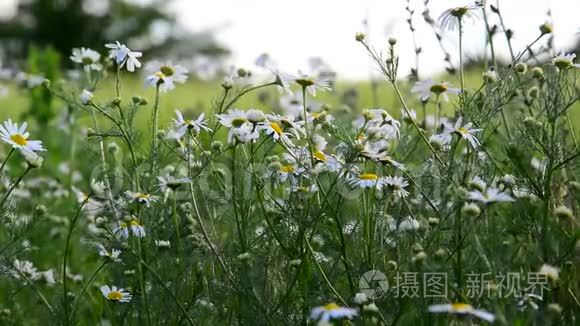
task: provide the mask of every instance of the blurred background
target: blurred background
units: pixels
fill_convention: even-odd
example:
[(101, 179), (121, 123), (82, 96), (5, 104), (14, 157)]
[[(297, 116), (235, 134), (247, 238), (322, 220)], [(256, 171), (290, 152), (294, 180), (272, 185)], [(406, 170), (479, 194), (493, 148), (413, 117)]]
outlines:
[[(354, 41), (355, 31), (366, 31), (371, 44), (384, 49), (388, 37), (396, 37), (399, 41), (402, 75), (415, 66), (415, 49), (420, 51), (419, 77), (423, 78), (456, 66), (457, 34), (448, 32), (440, 32), (428, 19), (436, 20), (444, 10), (453, 6), (464, 5), (470, 1), (440, 0), (359, 0), (355, 1), (313, 0), (276, 1), (262, 0), (0, 0), (0, 59), (3, 66), (22, 66), (26, 57), (33, 51), (50, 49), (60, 56), (61, 66), (70, 67), (69, 57), (72, 48), (81, 46), (103, 51), (103, 44), (117, 40), (127, 43), (130, 48), (144, 52), (144, 61), (166, 57), (188, 63), (202, 77), (222, 65), (251, 66), (258, 55), (268, 52), (283, 70), (290, 71), (306, 67), (310, 57), (322, 57), (340, 78), (357, 80), (367, 78), (373, 70), (366, 55)], [(539, 46), (549, 46), (557, 50), (578, 51), (580, 0), (499, 0), (490, 0), (488, 4), (499, 6), (516, 51), (520, 51), (538, 36), (537, 26), (549, 20), (554, 26), (554, 35)], [(483, 21), (466, 26), (466, 56), (475, 63), (485, 57), (486, 40)], [(490, 24), (496, 26), (495, 41), (500, 57), (507, 59), (509, 55), (504, 33), (497, 15), (489, 11)], [(409, 18), (413, 26), (414, 34), (409, 27)], [(445, 62), (446, 52), (450, 58)]]

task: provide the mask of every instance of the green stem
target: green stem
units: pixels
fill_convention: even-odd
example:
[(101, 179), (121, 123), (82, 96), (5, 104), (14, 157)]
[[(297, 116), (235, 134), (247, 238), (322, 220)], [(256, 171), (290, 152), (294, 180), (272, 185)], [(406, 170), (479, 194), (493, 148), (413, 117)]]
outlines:
[(87, 282), (83, 287), (80, 293), (78, 294), (72, 309), (71, 312), (71, 317), (74, 317), (74, 314), (80, 302), (80, 300), (85, 293), (88, 288), (92, 283), (96, 277), (98, 273), (102, 270), (109, 261), (105, 260), (93, 273)]
[(159, 96), (160, 86), (157, 84), (155, 92), (155, 98), (152, 116), (152, 130), (151, 134), (152, 138), (151, 158), (151, 175), (155, 170), (156, 155), (157, 147), (157, 134), (159, 114)]
[(8, 160), (11, 156), (15, 150), (13, 147), (12, 147), (9, 152), (5, 159), (0, 167), (0, 173), (2, 172)]
[(15, 189), (25, 176), (25, 175), (33, 168), (29, 166), (24, 172), (16, 181), (11, 187), (5, 195), (0, 203), (0, 208), (2, 208), (9, 196), (12, 192)]
[(326, 283), (337, 298), (342, 304), (346, 306), (348, 305), (346, 302), (337, 291), (333, 286), (329, 279), (328, 278), (322, 267), (316, 258), (315, 254), (306, 236), (307, 235), (304, 235), (304, 239), (310, 254), (312, 258), (324, 279)]
[(464, 96), (465, 85), (464, 82), (464, 77), (463, 56), (463, 36), (462, 38), (463, 32), (462, 19), (458, 17), (459, 37), (459, 51), (460, 71), (460, 75), (461, 91), (461, 95)]
[(64, 253), (62, 272), (63, 290), (63, 301), (65, 317), (65, 325), (69, 325), (69, 316), (68, 312), (69, 308), (68, 306), (67, 283), (67, 274), (66, 276), (67, 267), (68, 253), (71, 239), (73, 231), (77, 221), (81, 214), (83, 208), (90, 198), (92, 194), (88, 194), (84, 199), (79, 206), (70, 224), (65, 244)]

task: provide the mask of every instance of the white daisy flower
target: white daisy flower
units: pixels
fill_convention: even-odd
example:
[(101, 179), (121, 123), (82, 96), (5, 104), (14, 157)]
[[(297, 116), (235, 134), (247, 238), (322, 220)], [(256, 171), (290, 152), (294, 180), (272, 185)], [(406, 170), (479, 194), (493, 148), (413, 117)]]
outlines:
[(382, 129), (387, 138), (391, 138), (398, 137), (399, 135), (400, 122), (396, 120), (384, 109), (379, 108), (377, 109), (372, 109), (368, 110), (363, 114), (363, 118), (355, 121), (354, 124), (356, 128), (361, 128), (366, 125), (370, 129), (374, 128), (378, 129)]
[(145, 204), (146, 207), (150, 207), (151, 203), (153, 202), (157, 202), (159, 199), (159, 197), (150, 194), (139, 192), (126, 191), (125, 196), (133, 202), (141, 204)]
[(453, 8), (447, 10), (442, 13), (438, 19), (440, 28), (443, 30), (456, 30), (459, 25), (459, 20), (462, 20), (462, 24), (467, 20), (474, 21), (480, 18), (481, 10), (481, 5), (476, 3), (470, 5)]
[(372, 188), (381, 189), (383, 185), (383, 180), (377, 175), (373, 173), (362, 173), (357, 176), (347, 179), (348, 184), (354, 187), (358, 187), (363, 189), (368, 188)]
[(305, 88), (308, 93), (312, 96), (316, 96), (316, 91), (327, 91), (331, 90), (331, 84), (330, 79), (324, 76), (314, 73), (307, 74), (299, 70), (297, 75), (292, 75), (286, 74), (282, 79), (286, 82), (294, 82), (299, 85)]
[(93, 93), (85, 89), (83, 89), (79, 97), (80, 100), (83, 105), (87, 105), (91, 102), (93, 97)]
[(351, 308), (338, 306), (336, 303), (330, 303), (323, 306), (317, 307), (312, 310), (310, 315), (310, 319), (318, 321), (318, 325), (328, 325), (331, 320), (336, 319), (351, 319), (357, 316), (358, 314), (357, 310)]
[(176, 110), (177, 119), (173, 119), (175, 127), (176, 127), (175, 134), (180, 138), (184, 136), (188, 129), (193, 129), (198, 135), (202, 129), (206, 131), (211, 132), (212, 130), (207, 127), (207, 121), (204, 119), (205, 117), (204, 113), (201, 113), (196, 120), (185, 119), (182, 113), (178, 110)]
[(296, 139), (300, 139), (301, 135), (305, 135), (305, 131), (303, 127), (304, 123), (304, 120), (297, 121), (295, 116), (290, 115), (286, 116), (282, 116), (277, 114), (267, 114), (268, 121), (273, 121), (275, 122), (288, 133), (292, 134)]
[(135, 237), (142, 238), (146, 236), (146, 233), (144, 228), (136, 219), (132, 219), (129, 223), (129, 227), (130, 227), (132, 233)]
[(107, 300), (120, 302), (121, 303), (126, 303), (131, 301), (132, 297), (132, 295), (128, 292), (121, 288), (116, 288), (118, 287), (114, 286), (109, 287), (108, 285), (104, 285), (100, 287), (100, 290), (103, 295)]
[(127, 70), (131, 72), (135, 71), (135, 68), (140, 68), (142, 65), (138, 58), (142, 57), (142, 52), (137, 52), (131, 51), (126, 45), (122, 44), (118, 41), (115, 43), (106, 44), (105, 46), (110, 49), (109, 54), (109, 58), (114, 59), (117, 64), (121, 68), (126, 65)]
[(91, 49), (82, 47), (80, 48), (76, 48), (72, 50), (72, 55), (69, 57), (72, 61), (83, 65), (86, 70), (91, 70), (98, 71), (102, 70), (103, 66), (99, 62), (101, 55), (97, 52)]
[(484, 191), (476, 190), (468, 192), (468, 198), (471, 200), (481, 202), (485, 204), (489, 204), (497, 202), (513, 202), (514, 200), (509, 194), (502, 192), (496, 188), (490, 187)]
[(574, 61), (576, 54), (574, 53), (566, 54), (563, 52), (557, 56), (552, 59), (552, 63), (559, 71), (561, 70), (565, 70), (573, 67), (576, 68), (580, 68), (580, 64), (575, 64)]
[(119, 222), (119, 225), (113, 229), (113, 233), (119, 238), (123, 240), (127, 239), (129, 236), (129, 225), (125, 222)]
[(121, 251), (117, 249), (111, 249), (111, 251), (108, 251), (102, 244), (98, 243), (97, 246), (98, 252), (100, 256), (105, 257), (112, 260), (114, 262), (119, 262), (122, 260), (118, 257), (121, 253)]
[(236, 128), (231, 128), (228, 134), (228, 142), (233, 142), (234, 140), (241, 143), (245, 143), (256, 142), (260, 135), (259, 132), (260, 129), (252, 126), (251, 124), (245, 124), (240, 127)]
[(272, 137), (275, 142), (279, 141), (285, 145), (290, 147), (294, 146), (292, 142), (282, 128), (277, 122), (267, 122), (265, 128), (266, 134)]
[(20, 279), (22, 274), (27, 278), (31, 280), (37, 280), (41, 277), (38, 271), (31, 261), (22, 261), (15, 259), (12, 267), (17, 271), (11, 271), (11, 275), (16, 279)]
[(388, 176), (384, 177), (382, 181), (384, 185), (388, 186), (388, 188), (392, 191), (395, 196), (396, 197), (400, 198), (404, 198), (408, 196), (409, 192), (404, 189), (408, 186), (408, 183), (404, 178), (395, 176), (396, 177)]
[(295, 177), (299, 176), (300, 174), (304, 172), (304, 169), (291, 164), (287, 164), (289, 165), (282, 165), (277, 172), (277, 174), (279, 182), (284, 182), (289, 179), (290, 179), (292, 184), (296, 183), (295, 182)]
[(12, 148), (22, 150), (35, 152), (47, 150), (42, 147), (42, 142), (35, 140), (28, 140), (29, 134), (26, 130), (27, 126), (26, 122), (22, 123), (19, 127), (17, 123), (13, 123), (11, 118), (0, 125), (0, 136), (2, 141), (12, 146)]
[(548, 264), (543, 264), (539, 270), (539, 273), (547, 275), (547, 277), (554, 281), (556, 281), (559, 279), (559, 275), (560, 269), (556, 267), (552, 266)]
[(452, 128), (447, 127), (446, 133), (450, 134), (453, 133), (468, 141), (469, 143), (474, 149), (478, 147), (480, 143), (474, 133), (482, 131), (481, 129), (470, 128), (474, 125), (470, 122), (462, 126), (463, 121), (461, 116), (456, 122)]
[(432, 313), (443, 313), (454, 314), (463, 316), (468, 315), (473, 316), (491, 323), (495, 321), (495, 315), (489, 312), (480, 309), (476, 309), (472, 306), (468, 304), (462, 303), (455, 303), (451, 304), (437, 304), (428, 306), (428, 311)]
[(445, 101), (449, 101), (448, 94), (453, 94), (457, 95), (461, 92), (460, 89), (450, 87), (451, 85), (447, 82), (443, 82), (437, 83), (430, 79), (421, 81), (417, 81), (411, 89), (411, 93), (418, 93), (421, 101), (426, 102), (429, 98), (432, 93), (436, 95), (441, 96)]
[(178, 65), (175, 65), (170, 62), (163, 63), (155, 61), (151, 63), (147, 66), (147, 70), (149, 74), (145, 79), (145, 84), (151, 87), (155, 87), (159, 86), (161, 91), (166, 92), (175, 88), (175, 83), (179, 83), (182, 84), (186, 82), (188, 78), (187, 74), (188, 70), (182, 66)]

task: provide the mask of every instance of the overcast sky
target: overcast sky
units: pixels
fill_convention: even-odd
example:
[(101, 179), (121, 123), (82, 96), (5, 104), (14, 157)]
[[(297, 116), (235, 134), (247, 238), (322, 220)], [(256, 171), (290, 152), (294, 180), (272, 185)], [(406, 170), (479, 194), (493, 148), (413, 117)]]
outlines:
[[(370, 68), (368, 59), (361, 46), (354, 41), (354, 33), (363, 30), (363, 19), (368, 18), (370, 29), (370, 42), (379, 47), (385, 46), (387, 37), (393, 36), (399, 39), (401, 67), (406, 74), (414, 59), (411, 35), (406, 23), (405, 0), (298, 0), (286, 1), (264, 0), (176, 0), (174, 6), (183, 24), (193, 30), (201, 30), (214, 27), (219, 28), (218, 38), (233, 51), (232, 64), (249, 66), (260, 53), (267, 52), (285, 69), (292, 70), (306, 67), (307, 58), (311, 56), (321, 56), (344, 78), (363, 78), (367, 76)], [(502, 0), (500, 4), (507, 27), (515, 31), (513, 42), (516, 48), (521, 50), (538, 35), (538, 26), (547, 19), (546, 11), (551, 8), (555, 29), (555, 43), (558, 48), (570, 46), (579, 35), (580, 27), (580, 0)], [(441, 71), (444, 67), (443, 57), (430, 27), (423, 22), (421, 14), (424, 8), (422, 0), (411, 0), (412, 7), (416, 9), (415, 22), (419, 44), (422, 48), (420, 71), (423, 76)], [(483, 21), (466, 28), (466, 56), (481, 53), (483, 46)], [(433, 18), (437, 19), (441, 12), (450, 7), (470, 3), (470, 1), (432, 0), (430, 6)], [(457, 35), (446, 33), (444, 41), (457, 60)], [(509, 56), (503, 37), (499, 35), (495, 38), (499, 54)], [(497, 21), (496, 15), (490, 15), (492, 23)]]

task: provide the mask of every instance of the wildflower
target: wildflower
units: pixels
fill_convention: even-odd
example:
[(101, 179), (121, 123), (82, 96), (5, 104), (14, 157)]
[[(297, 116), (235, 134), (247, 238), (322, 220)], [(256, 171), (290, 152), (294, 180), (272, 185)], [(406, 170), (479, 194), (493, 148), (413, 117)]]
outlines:
[(117, 249), (111, 249), (111, 251), (108, 251), (103, 245), (99, 243), (97, 246), (98, 252), (100, 256), (105, 257), (112, 260), (114, 262), (120, 262), (121, 260), (119, 257), (121, 251)]
[(154, 196), (150, 194), (139, 192), (125, 191), (125, 196), (132, 201), (138, 203), (143, 204), (147, 207), (150, 207), (151, 202), (157, 202), (159, 198), (158, 196)]
[(144, 227), (135, 219), (131, 219), (129, 223), (129, 225), (134, 236), (139, 237), (137, 238), (142, 238), (146, 236), (146, 233)]
[(145, 85), (153, 87), (159, 87), (161, 91), (165, 92), (171, 90), (175, 88), (175, 83), (179, 83), (181, 84), (185, 83), (188, 77), (187, 76), (188, 71), (183, 67), (179, 65), (175, 65), (171, 63), (166, 63), (154, 62), (149, 64), (147, 68), (149, 75), (145, 79)]
[(432, 313), (446, 313), (459, 315), (461, 316), (470, 315), (489, 322), (493, 322), (495, 319), (495, 315), (489, 312), (480, 309), (476, 309), (472, 306), (468, 304), (464, 303), (455, 303), (451, 304), (438, 304), (432, 305), (428, 307), (428, 311)]
[(488, 204), (496, 202), (512, 202), (515, 200), (511, 196), (503, 192), (496, 188), (491, 187), (483, 191), (476, 190), (468, 192), (468, 196), (470, 200), (478, 201), (483, 203)]
[(542, 35), (547, 34), (549, 34), (553, 32), (553, 24), (550, 22), (546, 22), (539, 26), (539, 29), (542, 34)]
[(484, 191), (487, 186), (485, 182), (478, 176), (474, 176), (469, 183), (469, 187), (476, 190), (483, 191)]
[(437, 83), (430, 79), (422, 81), (417, 81), (413, 87), (412, 86), (411, 92), (420, 94), (419, 95), (420, 100), (424, 102), (428, 100), (432, 92), (437, 96), (442, 96), (445, 101), (449, 101), (448, 94), (456, 94), (456, 95), (460, 93), (460, 89), (450, 87), (451, 85), (447, 82), (443, 82)]
[(359, 42), (360, 42), (364, 41), (365, 37), (365, 34), (361, 32), (357, 32), (355, 35), (355, 40)]
[(270, 122), (275, 122), (285, 131), (290, 134), (297, 139), (301, 139), (300, 135), (305, 133), (303, 127), (304, 121), (296, 121), (296, 117), (292, 115), (283, 116), (276, 114), (268, 114), (267, 117)]
[(175, 132), (179, 138), (183, 137), (188, 130), (194, 130), (198, 135), (202, 129), (211, 132), (212, 130), (207, 127), (207, 122), (206, 122), (204, 113), (201, 113), (196, 120), (185, 119), (182, 113), (178, 110), (176, 110), (177, 119), (173, 119), (175, 126), (177, 129)]
[(29, 168), (40, 168), (44, 162), (44, 158), (34, 152), (26, 150), (22, 150), (24, 151), (20, 151), (20, 152), (24, 158)]
[(27, 126), (26, 121), (19, 126), (17, 123), (13, 123), (11, 118), (0, 125), (0, 136), (2, 141), (12, 146), (12, 148), (27, 151), (37, 152), (47, 150), (42, 147), (42, 142), (35, 140), (28, 140), (29, 134), (26, 130)]
[(389, 138), (394, 138), (396, 135), (398, 138), (399, 134), (400, 122), (394, 119), (386, 110), (382, 109), (372, 109), (365, 112), (365, 119), (367, 119), (367, 125), (376, 128), (385, 130), (385, 135)]
[(552, 59), (552, 64), (556, 67), (558, 71), (565, 70), (573, 67), (576, 68), (580, 68), (580, 64), (575, 64), (574, 61), (576, 55), (575, 53), (567, 54), (563, 52), (559, 54), (559, 55)]
[(330, 84), (330, 80), (326, 77), (319, 74), (313, 73), (307, 74), (299, 70), (297, 76), (290, 75), (286, 75), (282, 78), (287, 82), (290, 81), (294, 82), (302, 87), (312, 96), (316, 96), (317, 90), (322, 91), (328, 91), (331, 89)]
[(455, 30), (459, 25), (459, 21), (466, 19), (474, 21), (479, 17), (481, 5), (476, 3), (470, 5), (453, 8), (447, 10), (442, 13), (439, 18), (439, 25), (442, 30)]
[(568, 220), (573, 219), (574, 215), (572, 210), (569, 208), (565, 206), (562, 205), (557, 207), (554, 210), (554, 215), (558, 218), (564, 220)]
[(524, 74), (526, 73), (528, 68), (527, 64), (522, 62), (518, 62), (514, 67), (514, 70), (519, 74)]
[(368, 188), (374, 188), (381, 189), (383, 184), (383, 180), (377, 175), (372, 173), (362, 173), (356, 177), (348, 179), (347, 183), (355, 187), (358, 187), (363, 189)]
[(83, 65), (86, 70), (91, 70), (98, 71), (102, 70), (102, 66), (99, 62), (101, 55), (97, 52), (91, 49), (82, 47), (80, 48), (76, 48), (72, 50), (72, 54), (70, 58), (72, 61)]
[(454, 133), (466, 140), (467, 140), (474, 149), (479, 146), (479, 142), (477, 137), (473, 134), (480, 131), (483, 129), (478, 129), (470, 128), (474, 125), (470, 122), (462, 126), (462, 118), (460, 117), (455, 123), (455, 125), (450, 128), (448, 126), (446, 132), (449, 134)]
[(229, 129), (228, 136), (228, 143), (235, 139), (241, 142), (247, 142), (255, 140), (259, 137), (259, 130), (248, 119), (246, 112), (237, 109), (233, 109), (224, 114), (220, 114), (216, 116), (221, 124)]
[(387, 186), (392, 190), (395, 197), (400, 198), (404, 198), (408, 196), (409, 192), (404, 189), (408, 186), (408, 183), (404, 178), (400, 177), (394, 177), (388, 176), (383, 179), (383, 184)]
[(357, 305), (362, 305), (368, 302), (368, 298), (366, 294), (361, 292), (358, 293), (357, 292), (353, 300)]
[(496, 71), (492, 69), (490, 69), (482, 74), (482, 77), (484, 81), (486, 84), (490, 84), (493, 83), (497, 81), (499, 77)]
[(15, 279), (20, 279), (23, 275), (27, 278), (31, 280), (37, 280), (40, 276), (37, 270), (34, 266), (32, 262), (28, 261), (21, 261), (15, 258), (13, 265), (14, 270), (10, 272)]
[(341, 307), (334, 303), (330, 303), (323, 306), (317, 307), (313, 309), (310, 315), (310, 319), (318, 321), (318, 325), (324, 325), (329, 323), (331, 319), (342, 319), (344, 318), (351, 319), (358, 315), (358, 313), (356, 309), (345, 307)]
[(560, 269), (551, 265), (547, 264), (543, 264), (540, 269), (538, 273), (543, 274), (545, 274), (549, 279), (553, 281), (557, 281), (559, 279), (559, 275)]
[(299, 176), (301, 174), (300, 173), (304, 172), (304, 169), (288, 164), (290, 165), (281, 165), (277, 172), (279, 182), (284, 182), (290, 178), (292, 182), (293, 181), (295, 176)]
[(140, 68), (142, 65), (138, 58), (142, 57), (142, 52), (136, 52), (132, 51), (125, 45), (119, 42), (107, 44), (105, 46), (110, 49), (109, 53), (109, 57), (115, 61), (121, 70), (126, 64), (127, 70), (131, 72), (135, 71), (135, 68)]
[(479, 216), (481, 212), (481, 210), (477, 204), (473, 203), (465, 203), (462, 208), (461, 211), (462, 215), (466, 216), (475, 217)]
[(285, 145), (288, 146), (293, 146), (293, 145), (287, 134), (284, 131), (280, 125), (276, 122), (268, 122), (266, 128), (266, 134), (270, 135), (274, 140), (275, 141), (279, 141)]
[(167, 176), (158, 176), (157, 178), (159, 182), (159, 186), (162, 191), (164, 191), (168, 189), (175, 190), (182, 186), (182, 185), (187, 184), (191, 182), (191, 179), (187, 178), (177, 178), (169, 175)]
[(118, 287), (114, 286), (109, 287), (108, 285), (104, 285), (100, 287), (100, 290), (104, 297), (111, 301), (116, 301), (122, 303), (126, 303), (131, 301), (132, 297), (132, 295), (128, 292), (121, 288), (116, 288)]
[(91, 103), (93, 97), (93, 93), (85, 89), (83, 89), (79, 97), (80, 100), (83, 105), (87, 105)]

